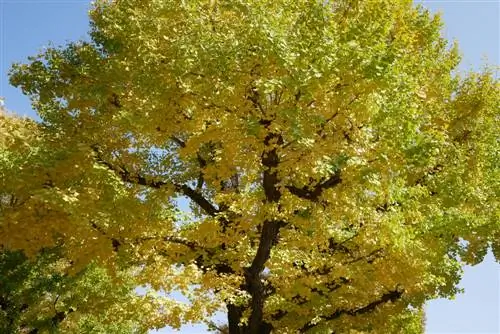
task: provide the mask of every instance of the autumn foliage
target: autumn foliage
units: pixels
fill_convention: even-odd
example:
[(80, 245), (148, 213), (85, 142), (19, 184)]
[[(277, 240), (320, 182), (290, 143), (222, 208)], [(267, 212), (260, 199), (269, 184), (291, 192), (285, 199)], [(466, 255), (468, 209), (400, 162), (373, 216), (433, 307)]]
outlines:
[[(53, 48), (12, 69), (11, 82), (31, 98), (41, 120), (36, 121), (4, 115), (0, 117), (0, 244), (9, 249), (21, 249), (30, 256), (55, 246), (68, 264), (65, 270), (72, 276), (91, 265), (106, 269), (111, 277), (126, 274), (126, 283), (164, 292), (115, 303), (111, 323), (138, 313), (143, 330), (209, 320), (216, 311), (226, 312), (229, 333), (422, 333), (421, 308), (426, 300), (455, 295), (463, 261), (474, 264), (481, 261), (490, 245), (499, 256), (499, 82), (488, 67), (480, 73), (456, 74), (459, 52), (440, 36), (441, 20), (408, 1), (223, 0), (219, 1), (101, 0), (91, 10), (91, 40)], [(170, 292), (183, 293), (189, 303), (172, 297)]]

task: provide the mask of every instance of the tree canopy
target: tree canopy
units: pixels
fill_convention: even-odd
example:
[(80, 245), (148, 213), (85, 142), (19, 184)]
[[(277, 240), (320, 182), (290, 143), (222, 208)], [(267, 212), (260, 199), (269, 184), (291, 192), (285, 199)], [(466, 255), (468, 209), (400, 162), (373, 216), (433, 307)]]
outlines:
[[(10, 80), (31, 98), (40, 122), (3, 115), (0, 121), (0, 244), (9, 249), (22, 249), (28, 256), (56, 246), (75, 274), (94, 264), (112, 273), (127, 271), (134, 284), (165, 292), (138, 302), (146, 311), (142, 324), (152, 329), (208, 320), (217, 310), (226, 312), (229, 333), (330, 333), (389, 332), (422, 333), (422, 303), (433, 298), (455, 295), (463, 261), (473, 264), (481, 261), (490, 245), (499, 257), (499, 81), (489, 67), (478, 73), (456, 74), (459, 51), (440, 36), (442, 21), (409, 0), (358, 1), (264, 0), (177, 1), (161, 0), (97, 1), (91, 11), (91, 39), (49, 49), (12, 68)], [(122, 311), (132, 313), (138, 305), (124, 302)], [(173, 291), (182, 292), (188, 303), (171, 297)]]
[(36, 334), (41, 333), (57, 333), (61, 332), (109, 334), (146, 333), (148, 329), (140, 326), (140, 311), (133, 315), (116, 315), (122, 311), (118, 307), (123, 303), (134, 303), (139, 297), (134, 292), (134, 286), (129, 283), (123, 283), (118, 284), (108, 276), (104, 270), (93, 265), (88, 266), (77, 274), (68, 275), (66, 268), (70, 265), (54, 250), (44, 250), (33, 259), (29, 261), (23, 253), (4, 251), (0, 254), (0, 332), (13, 334), (22, 333)]

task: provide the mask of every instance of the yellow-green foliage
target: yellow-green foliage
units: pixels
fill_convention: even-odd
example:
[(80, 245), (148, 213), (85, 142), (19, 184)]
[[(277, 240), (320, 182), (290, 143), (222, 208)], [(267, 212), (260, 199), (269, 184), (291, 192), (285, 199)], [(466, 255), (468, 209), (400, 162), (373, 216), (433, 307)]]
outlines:
[(134, 292), (134, 287), (130, 282), (124, 283), (122, 274), (121, 281), (111, 279), (104, 270), (92, 264), (75, 275), (68, 275), (65, 269), (71, 264), (61, 258), (56, 249), (49, 250), (45, 249), (32, 259), (28, 259), (20, 252), (1, 251), (0, 256), (0, 274), (2, 278), (0, 286), (0, 332), (13, 334), (22, 333), (100, 333), (104, 334), (147, 333), (147, 328), (141, 327), (139, 317), (129, 317), (118, 318), (121, 305), (125, 303), (132, 303), (139, 298)]
[[(460, 257), (471, 264), (482, 260), (488, 246), (499, 235), (498, 186), (498, 130), (499, 84), (490, 70), (458, 76), (452, 74), (459, 61), (457, 50), (440, 37), (441, 19), (405, 0), (339, 1), (283, 0), (170, 1), (166, 0), (99, 1), (91, 10), (91, 42), (79, 42), (49, 50), (12, 69), (11, 82), (31, 97), (42, 122), (3, 117), (0, 122), (0, 188), (4, 197), (16, 199), (11, 206), (2, 207), (0, 218), (0, 242), (10, 248), (23, 248), (28, 254), (58, 243), (77, 269), (95, 261), (113, 271), (135, 266), (135, 281), (166, 292), (181, 291), (190, 301), (189, 305), (161, 296), (151, 297), (151, 316), (144, 324), (152, 328), (205, 320), (217, 310), (227, 310), (230, 333), (296, 333), (401, 332), (402, 323), (408, 326), (407, 333), (422, 331), (420, 308), (427, 299), (454, 295), (461, 272)], [(178, 203), (190, 202), (191, 212), (179, 212)]]

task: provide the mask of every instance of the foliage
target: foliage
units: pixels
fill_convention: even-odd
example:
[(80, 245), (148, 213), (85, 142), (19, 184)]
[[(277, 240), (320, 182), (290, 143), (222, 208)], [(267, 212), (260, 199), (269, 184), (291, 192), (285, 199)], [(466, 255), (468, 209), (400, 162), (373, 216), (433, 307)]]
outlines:
[(133, 318), (124, 320), (120, 322), (109, 323), (110, 313), (116, 312), (121, 303), (130, 302), (135, 296), (132, 286), (125, 284), (115, 284), (106, 274), (104, 270), (92, 265), (75, 275), (68, 275), (64, 269), (69, 265), (54, 251), (43, 250), (40, 254), (30, 261), (20, 252), (3, 251), (0, 256), (0, 275), (2, 279), (0, 287), (0, 333), (56, 333), (60, 332), (99, 333), (146, 333), (145, 329), (140, 332), (138, 324), (134, 324)]
[[(135, 282), (166, 292), (180, 291), (188, 298), (189, 304), (158, 295), (145, 326), (156, 327), (208, 320), (217, 310), (227, 310), (229, 333), (308, 333), (400, 332), (402, 324), (409, 326), (408, 333), (422, 331), (421, 308), (426, 299), (454, 295), (461, 272), (461, 260), (478, 264), (491, 243), (498, 255), (499, 218), (498, 122), (499, 84), (490, 69), (462, 76), (453, 74), (459, 60), (458, 51), (440, 36), (441, 20), (407, 0), (356, 1), (268, 0), (184, 1), (150, 0), (107, 1), (97, 1), (91, 13), (91, 40), (48, 50), (13, 69), (10, 81), (31, 97), (41, 122), (1, 118), (0, 168), (2, 196), (16, 201), (1, 211), (0, 242), (10, 248), (21, 248), (30, 254), (57, 243), (78, 270), (93, 261), (114, 271), (133, 266)], [(188, 201), (191, 211), (178, 209)]]

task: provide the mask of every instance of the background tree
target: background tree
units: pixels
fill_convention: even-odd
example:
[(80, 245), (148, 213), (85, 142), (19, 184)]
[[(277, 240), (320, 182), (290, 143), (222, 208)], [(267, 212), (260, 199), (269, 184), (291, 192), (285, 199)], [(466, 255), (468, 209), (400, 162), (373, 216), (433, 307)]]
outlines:
[[(112, 271), (97, 265), (93, 259), (86, 256), (86, 262), (76, 262), (64, 256), (64, 246), (54, 243), (52, 248), (43, 247), (46, 234), (42, 229), (37, 230), (36, 220), (24, 221), (18, 235), (10, 234), (3, 236), (0, 254), (0, 333), (54, 333), (65, 332), (77, 333), (146, 333), (154, 316), (150, 309), (161, 307), (152, 295), (138, 295), (136, 289), (138, 284), (134, 278), (134, 268), (129, 264), (121, 266)], [(17, 117), (8, 113), (0, 107), (0, 155), (3, 167), (23, 168), (18, 159), (24, 159), (31, 156), (42, 147), (29, 139), (40, 139), (37, 124), (30, 120)], [(2, 187), (0, 193), (0, 216), (24, 206), (36, 210), (37, 216), (32, 218), (41, 220), (54, 218), (58, 216), (33, 199), (54, 186), (38, 178), (51, 169), (39, 165), (33, 164), (21, 178), (30, 177), (24, 181), (33, 183), (29, 192), (21, 191), (20, 187), (25, 189), (31, 183), (17, 183), (15, 179), (2, 178)], [(32, 245), (26, 249), (29, 257), (21, 251), (12, 251), (4, 247), (19, 242), (16, 238), (27, 237)], [(2, 220), (5, 225), (13, 221)], [(39, 168), (39, 174), (33, 172)], [(34, 203), (36, 207), (30, 207)]]
[(5, 333), (56, 333), (60, 332), (87, 333), (114, 333), (118, 334), (127, 333), (146, 333), (147, 329), (140, 330), (140, 324), (135, 317), (120, 319), (112, 313), (119, 311), (121, 303), (132, 303), (136, 297), (134, 293), (134, 287), (129, 284), (118, 284), (109, 278), (103, 269), (90, 264), (85, 270), (73, 275), (68, 275), (66, 270), (69, 265), (54, 251), (44, 250), (30, 261), (20, 252), (3, 251), (0, 256), (0, 274), (2, 278), (0, 286), (0, 332)]
[[(94, 261), (114, 271), (135, 265), (134, 280), (158, 290), (183, 292), (190, 301), (188, 305), (162, 296), (150, 307), (155, 316), (144, 324), (152, 327), (205, 320), (217, 310), (227, 309), (229, 333), (398, 331), (403, 323), (416, 325), (406, 331), (422, 331), (420, 307), (430, 298), (454, 295), (461, 271), (459, 257), (472, 264), (481, 261), (488, 246), (498, 240), (498, 118), (499, 84), (489, 69), (462, 77), (452, 74), (459, 60), (455, 46), (450, 48), (440, 36), (441, 21), (408, 1), (200, 1), (98, 1), (92, 12), (91, 42), (80, 42), (49, 50), (14, 68), (11, 81), (31, 97), (42, 121), (18, 124), (2, 119), (2, 191), (19, 200), (1, 213), (0, 241), (7, 247), (34, 252), (57, 243), (76, 269)], [(191, 214), (179, 211), (178, 201), (190, 201)]]

